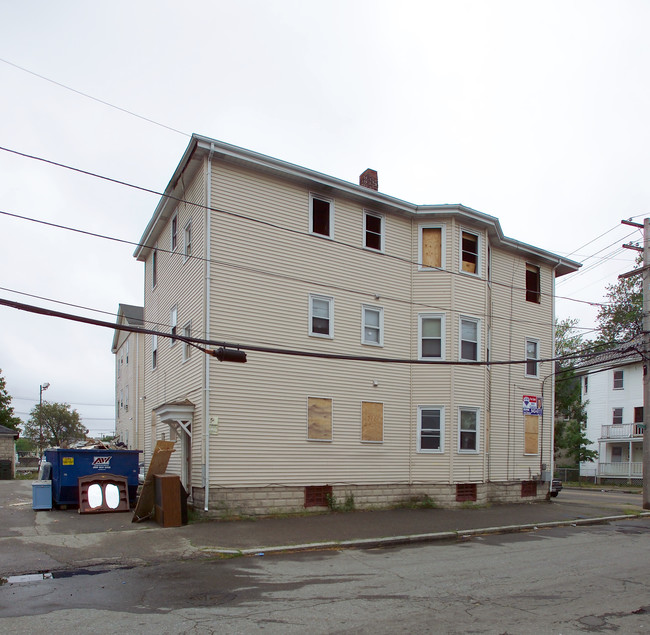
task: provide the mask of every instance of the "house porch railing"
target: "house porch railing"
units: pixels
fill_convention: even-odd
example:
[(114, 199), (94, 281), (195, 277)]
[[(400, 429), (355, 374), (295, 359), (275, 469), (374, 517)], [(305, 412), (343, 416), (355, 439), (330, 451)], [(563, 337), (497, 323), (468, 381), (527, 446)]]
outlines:
[(599, 463), (598, 468), (598, 476), (605, 477), (617, 477), (638, 478), (642, 478), (642, 462), (614, 462), (612, 463)]
[(642, 424), (636, 423), (632, 423), (630, 424), (606, 425), (601, 426), (601, 438), (606, 439), (626, 439), (638, 437), (643, 437), (643, 431)]

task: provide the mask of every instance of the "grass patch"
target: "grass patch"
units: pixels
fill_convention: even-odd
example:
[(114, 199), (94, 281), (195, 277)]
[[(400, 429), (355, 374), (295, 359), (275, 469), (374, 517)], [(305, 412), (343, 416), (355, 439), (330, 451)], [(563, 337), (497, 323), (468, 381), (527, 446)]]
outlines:
[(15, 480), (37, 480), (38, 478), (38, 471), (32, 471), (34, 472), (29, 471), (31, 472), (16, 472), (15, 476)]
[(396, 505), (395, 508), (408, 509), (434, 509), (438, 507), (435, 501), (427, 495), (414, 496)]
[(348, 512), (356, 510), (355, 504), (354, 497), (352, 493), (348, 493), (343, 503), (339, 503), (336, 497), (332, 494), (327, 494), (327, 505), (331, 511), (344, 512)]

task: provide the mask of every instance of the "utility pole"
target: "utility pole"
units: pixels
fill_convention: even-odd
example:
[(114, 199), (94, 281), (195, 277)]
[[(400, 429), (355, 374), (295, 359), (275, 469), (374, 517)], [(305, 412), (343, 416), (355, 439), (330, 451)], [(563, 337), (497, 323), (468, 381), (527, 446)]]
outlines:
[(643, 252), (643, 266), (635, 271), (623, 274), (618, 278), (624, 278), (641, 273), (643, 280), (642, 284), (643, 302), (642, 326), (643, 334), (643, 433), (643, 461), (642, 465), (643, 475), (642, 481), (643, 485), (642, 503), (644, 509), (650, 509), (650, 435), (649, 431), (650, 415), (650, 270), (650, 219), (645, 217), (643, 225), (629, 221), (620, 221), (624, 224), (643, 229), (643, 249), (630, 245), (623, 245), (623, 247)]

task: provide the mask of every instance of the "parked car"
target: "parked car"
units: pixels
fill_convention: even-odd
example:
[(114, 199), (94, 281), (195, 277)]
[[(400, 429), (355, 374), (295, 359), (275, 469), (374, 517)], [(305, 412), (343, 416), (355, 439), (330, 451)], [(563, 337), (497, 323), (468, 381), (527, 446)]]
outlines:
[(550, 496), (552, 497), (556, 497), (563, 488), (561, 479), (553, 479), (551, 484), (550, 491)]

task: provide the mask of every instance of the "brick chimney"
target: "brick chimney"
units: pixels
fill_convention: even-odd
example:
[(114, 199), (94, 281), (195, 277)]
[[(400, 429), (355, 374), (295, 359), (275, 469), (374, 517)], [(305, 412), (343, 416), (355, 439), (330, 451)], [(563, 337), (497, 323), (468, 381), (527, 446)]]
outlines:
[(359, 182), (360, 186), (377, 191), (378, 191), (378, 176), (377, 171), (372, 169), (368, 168), (361, 174), (359, 178)]

